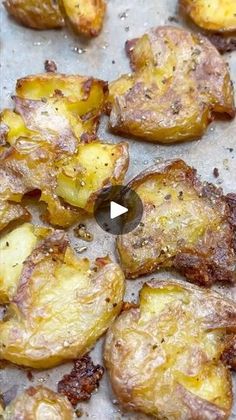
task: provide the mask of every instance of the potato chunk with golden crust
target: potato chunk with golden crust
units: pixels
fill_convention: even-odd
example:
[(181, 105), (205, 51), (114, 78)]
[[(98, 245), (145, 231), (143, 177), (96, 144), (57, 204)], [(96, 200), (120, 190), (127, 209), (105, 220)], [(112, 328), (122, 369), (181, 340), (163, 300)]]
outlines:
[(175, 160), (162, 163), (141, 174), (130, 183), (129, 187), (136, 191), (143, 202), (144, 211), (142, 222), (132, 233), (118, 237), (117, 246), (124, 271), (128, 278), (133, 278), (146, 273), (150, 273), (160, 268), (175, 268), (189, 280), (195, 283), (210, 285), (215, 282), (228, 282), (232, 283), (236, 281), (236, 221), (235, 217), (236, 201), (236, 194), (230, 194), (224, 198), (222, 191), (210, 184), (200, 182), (196, 175), (196, 171), (181, 160)]
[(28, 27), (41, 30), (42, 29), (46, 29), (59, 28), (65, 26), (65, 19), (70, 24), (76, 33), (89, 37), (94, 37), (98, 35), (102, 29), (106, 8), (106, 4), (105, 0), (47, 0), (40, 3), (36, 0), (5, 0), (3, 3), (9, 14), (15, 18), (20, 23)]
[(208, 125), (216, 114), (225, 114), (231, 117), (235, 117), (235, 111), (233, 90), (227, 65), (213, 45), (204, 37), (176, 27), (160, 27), (151, 31), (138, 39), (126, 42), (126, 49), (129, 56), (134, 73), (122, 76), (110, 84), (109, 89), (108, 111), (110, 111), (110, 126), (113, 131), (118, 133), (137, 136), (145, 140), (164, 143), (169, 143), (194, 139), (201, 137), (204, 133)]
[(90, 37), (94, 37), (98, 35), (101, 31), (106, 10), (106, 4), (104, 0), (61, 0), (62, 5), (66, 15), (72, 27), (76, 33), (84, 35)]
[(82, 210), (91, 213), (97, 195), (104, 186), (122, 183), (128, 166), (128, 146), (124, 142), (118, 145), (102, 144), (97, 139), (96, 134), (99, 118), (105, 103), (107, 92), (107, 84), (99, 80), (78, 76), (68, 76), (60, 74), (40, 74), (19, 79), (16, 86), (15, 111), (6, 109), (1, 113), (0, 136), (0, 211), (4, 215), (0, 228), (6, 226), (10, 221), (26, 215), (25, 210), (19, 205), (14, 207), (14, 202), (20, 203), (24, 194), (37, 190), (41, 192), (40, 200), (47, 204), (46, 220), (57, 226), (66, 227), (78, 221)]
[(180, 6), (183, 12), (189, 16), (198, 26), (204, 29), (209, 31), (220, 32), (225, 32), (236, 31), (236, 4), (235, 0), (180, 0)]
[(13, 400), (7, 407), (3, 413), (3, 420), (43, 420), (47, 419), (54, 420), (71, 420), (76, 419), (76, 417), (72, 408), (72, 407), (66, 398), (58, 394), (47, 388), (40, 386), (36, 387), (30, 387), (20, 395)]
[(40, 2), (37, 0), (5, 0), (3, 3), (9, 14), (15, 18), (18, 22), (28, 27), (35, 29), (47, 29), (60, 28), (65, 25), (64, 19), (58, 4), (57, 0), (44, 0)]
[(232, 402), (232, 385), (229, 371), (220, 360), (228, 334), (236, 331), (236, 307), (235, 303), (212, 291), (174, 281), (155, 281), (145, 284), (140, 293), (140, 307), (123, 312), (109, 330), (106, 340), (104, 357), (110, 376), (113, 389), (119, 401), (124, 408), (149, 414), (159, 419), (194, 420), (225, 419), (229, 418)]
[[(40, 200), (46, 203), (47, 207), (46, 220), (52, 224), (63, 227), (67, 227), (78, 221), (81, 216), (81, 210), (92, 214), (95, 201), (98, 194), (103, 187), (122, 183), (128, 167), (128, 145), (124, 143), (114, 145), (97, 142), (79, 145), (74, 155), (67, 154), (56, 156), (44, 142), (37, 141), (20, 138), (13, 146), (0, 154), (0, 196), (4, 201), (20, 202), (23, 196), (28, 193), (36, 190), (40, 191)], [(62, 202), (61, 198), (67, 203), (75, 207), (68, 206)]]
[[(39, 369), (52, 367), (65, 361), (79, 357), (89, 351), (98, 339), (106, 330), (120, 311), (124, 292), (124, 276), (119, 266), (111, 261), (108, 257), (99, 259), (93, 264), (86, 258), (78, 260), (70, 247), (65, 233), (61, 231), (53, 231), (36, 246), (24, 262), (19, 278), (15, 279), (17, 289), (13, 297), (11, 296), (6, 317), (0, 324), (0, 357), (13, 363)], [(17, 242), (13, 242), (10, 251), (14, 257), (14, 251), (18, 260)], [(27, 234), (21, 236), (21, 246), (24, 247), (24, 242), (28, 242)], [(7, 276), (7, 266), (3, 275)], [(5, 277), (2, 282), (8, 282)], [(12, 261), (9, 256), (10, 266)]]
[(31, 217), (27, 209), (20, 205), (21, 204), (12, 203), (7, 200), (0, 198), (0, 231), (10, 224), (11, 223), (17, 220), (26, 221), (30, 220)]

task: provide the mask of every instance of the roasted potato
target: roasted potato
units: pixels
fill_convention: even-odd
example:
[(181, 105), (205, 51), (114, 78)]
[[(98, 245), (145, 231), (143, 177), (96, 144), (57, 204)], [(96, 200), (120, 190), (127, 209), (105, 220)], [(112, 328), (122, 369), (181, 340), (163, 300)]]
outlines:
[(66, 16), (75, 32), (89, 37), (94, 37), (98, 35), (101, 31), (106, 10), (106, 4), (104, 0), (61, 0), (61, 3), (64, 10)]
[[(106, 84), (102, 81), (80, 76), (67, 76), (59, 74), (47, 74), (26, 77), (17, 81), (15, 101), (15, 112), (7, 109), (2, 112), (0, 130), (1, 138), (0, 161), (0, 199), (3, 204), (0, 210), (4, 216), (1, 227), (5, 227), (9, 221), (23, 216), (25, 211), (20, 205), (16, 208), (13, 203), (20, 203), (24, 194), (37, 190), (41, 192), (40, 200), (47, 204), (47, 221), (58, 226), (67, 227), (76, 222), (80, 216), (82, 210), (91, 213), (98, 192), (105, 186), (122, 183), (125, 174), (128, 166), (128, 146), (124, 143), (117, 145), (103, 144), (96, 140), (97, 124), (105, 102), (107, 89)], [(80, 208), (80, 211), (72, 207)], [(70, 205), (64, 204), (62, 200)]]
[[(86, 258), (78, 260), (71, 248), (64, 232), (60, 231), (52, 231), (38, 244), (38, 235), (37, 228), (32, 227), (30, 232), (28, 225), (2, 239), (5, 245), (5, 262), (4, 269), (1, 273), (3, 286), (0, 291), (2, 303), (9, 303), (7, 313), (4, 320), (0, 322), (0, 357), (13, 363), (39, 369), (51, 367), (70, 359), (74, 359), (81, 356), (90, 350), (100, 336), (104, 333), (120, 311), (124, 292), (124, 276), (119, 266), (111, 261), (108, 257), (97, 259), (94, 265)], [(16, 240), (20, 236), (21, 250)], [(20, 264), (18, 269), (13, 265)]]
[(9, 14), (17, 20), (20, 23), (28, 27), (35, 29), (47, 29), (60, 28), (65, 25), (64, 18), (62, 14), (57, 0), (44, 0), (40, 2), (37, 0), (7, 0), (3, 2), (3, 3)]
[[(73, 153), (79, 141), (88, 141), (96, 138), (96, 134), (98, 126), (99, 118), (102, 112), (107, 96), (107, 84), (101, 80), (80, 76), (70, 76), (54, 73), (29, 76), (18, 80), (16, 86), (16, 95), (14, 98), (16, 112), (20, 115), (27, 129), (29, 130), (32, 138), (32, 131), (37, 133), (51, 142), (56, 139), (62, 149), (69, 150)], [(3, 122), (10, 129), (18, 124), (18, 131), (22, 126), (22, 121), (14, 121), (16, 117), (12, 115), (12, 118), (8, 117), (8, 120), (3, 114)]]
[(188, 15), (198, 26), (208, 31), (221, 32), (225, 32), (236, 31), (236, 4), (235, 0), (180, 0), (180, 7), (184, 13)]
[(76, 33), (89, 37), (96, 37), (101, 31), (106, 10), (106, 5), (105, 0), (47, 0), (40, 3), (36, 0), (5, 0), (3, 3), (9, 14), (22, 24), (28, 27), (36, 29), (44, 29), (59, 28), (65, 26), (65, 20), (69, 22)]
[(235, 114), (233, 89), (227, 65), (213, 45), (204, 37), (176, 27), (159, 27), (139, 38), (126, 42), (126, 48), (134, 73), (122, 76), (117, 80), (110, 83), (107, 109), (110, 114), (110, 127), (112, 131), (127, 135), (133, 135), (148, 141), (164, 143), (170, 143), (195, 139), (202, 136), (211, 120), (218, 114), (225, 114), (232, 118)]
[[(0, 303), (9, 303), (13, 298), (17, 290), (17, 283), (23, 269), (23, 265), (26, 259), (30, 256), (36, 245), (50, 233), (50, 229), (34, 226), (30, 223), (26, 223), (3, 235), (0, 239), (0, 256), (1, 254), (0, 263)], [(22, 241), (23, 239), (23, 246), (22, 247)]]
[(227, 368), (220, 360), (229, 333), (236, 333), (236, 303), (212, 291), (174, 281), (156, 281), (145, 284), (140, 293), (140, 307), (123, 312), (110, 328), (106, 340), (104, 357), (110, 376), (113, 389), (119, 401), (125, 409), (139, 411), (153, 416), (159, 419), (193, 420), (228, 419), (232, 405), (232, 384), (230, 374)]
[[(103, 144), (99, 142), (94, 142), (90, 144), (80, 144), (73, 156), (69, 155), (62, 155), (57, 160), (54, 153), (42, 142), (20, 138), (13, 146), (0, 154), (0, 195), (3, 201), (20, 202), (24, 194), (37, 190), (41, 191), (40, 200), (46, 203), (47, 207), (46, 220), (52, 224), (63, 227), (67, 227), (78, 221), (81, 216), (81, 210), (92, 213), (95, 201), (99, 192), (103, 187), (122, 183), (128, 167), (128, 147), (127, 143), (115, 144)], [(62, 203), (60, 198), (77, 208)]]
[(165, 161), (151, 168), (134, 179), (129, 185), (140, 197), (143, 203), (144, 212), (140, 225), (134, 230), (128, 234), (118, 237), (117, 246), (123, 270), (128, 278), (135, 278), (140, 275), (153, 272), (160, 268), (175, 268), (189, 280), (195, 283), (208, 286), (216, 282), (225, 282), (234, 283), (236, 279), (236, 243), (235, 239), (236, 227), (236, 194), (230, 194), (225, 197), (221, 190), (210, 184), (202, 183), (196, 175), (196, 171), (181, 160)]
[(75, 413), (67, 399), (47, 388), (40, 386), (36, 387), (30, 387), (12, 401), (6, 408), (2, 415), (2, 420), (44, 420), (48, 419), (53, 420), (71, 420), (76, 419)]

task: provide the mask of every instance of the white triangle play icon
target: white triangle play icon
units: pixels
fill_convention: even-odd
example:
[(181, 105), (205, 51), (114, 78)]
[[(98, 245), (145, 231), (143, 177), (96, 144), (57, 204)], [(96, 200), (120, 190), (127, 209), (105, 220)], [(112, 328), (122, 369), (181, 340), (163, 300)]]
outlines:
[(113, 201), (111, 201), (110, 204), (110, 217), (111, 219), (115, 219), (115, 218), (120, 216), (128, 212), (128, 209), (125, 207)]

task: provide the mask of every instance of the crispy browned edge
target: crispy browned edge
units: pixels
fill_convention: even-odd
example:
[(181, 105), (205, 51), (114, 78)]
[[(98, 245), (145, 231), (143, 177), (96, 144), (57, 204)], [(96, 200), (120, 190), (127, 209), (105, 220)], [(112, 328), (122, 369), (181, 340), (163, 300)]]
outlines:
[[(224, 201), (227, 207), (226, 217), (232, 233), (233, 242), (232, 244), (235, 254), (235, 260), (236, 258), (236, 193), (230, 193), (225, 196), (221, 188), (219, 188), (210, 183), (201, 181), (197, 174), (197, 170), (194, 168), (188, 165), (181, 159), (170, 159), (152, 166), (139, 174), (127, 184), (127, 188), (135, 189), (144, 182), (145, 182), (154, 175), (167, 173), (172, 166), (177, 164), (184, 165), (188, 172), (188, 178), (196, 192), (210, 199), (212, 198), (222, 200)], [(123, 268), (124, 271), (127, 278), (134, 279), (144, 274), (142, 267), (134, 273), (136, 274), (130, 274)], [(231, 284), (235, 282), (235, 274), (231, 272), (229, 273), (225, 272), (225, 273), (220, 272), (220, 275), (225, 274), (225, 282), (231, 283)], [(217, 268), (214, 274), (215, 277), (209, 284), (203, 283), (208, 286), (218, 281)], [(150, 274), (156, 271), (159, 265), (157, 264), (152, 266), (154, 268), (145, 274)], [(186, 271), (178, 269), (181, 274), (186, 275)], [(204, 263), (201, 259), (200, 259), (197, 264)], [(196, 284), (202, 284), (197, 279)], [(173, 262), (173, 269), (177, 268)], [(119, 250), (117, 246), (116, 248), (119, 255)], [(194, 281), (193, 278), (188, 281)], [(116, 243), (119, 239), (119, 236), (116, 241)], [(198, 256), (196, 253), (196, 259)]]

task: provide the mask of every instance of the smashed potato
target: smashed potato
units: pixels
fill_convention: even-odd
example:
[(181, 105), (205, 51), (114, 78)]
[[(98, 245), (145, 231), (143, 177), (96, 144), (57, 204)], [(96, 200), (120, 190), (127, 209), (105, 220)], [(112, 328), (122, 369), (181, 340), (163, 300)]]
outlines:
[(61, 0), (66, 15), (75, 32), (89, 37), (93, 37), (97, 36), (100, 32), (102, 28), (106, 9), (106, 4), (104, 0)]
[(236, 4), (235, 0), (180, 0), (180, 6), (184, 13), (185, 13), (200, 27), (206, 30), (210, 31), (221, 32), (225, 32), (236, 31)]
[(42, 29), (46, 29), (59, 28), (65, 26), (65, 21), (69, 22), (76, 33), (89, 37), (96, 37), (101, 31), (106, 10), (106, 5), (105, 0), (47, 0), (40, 3), (36, 0), (5, 0), (3, 3), (9, 14), (22, 24), (28, 27), (41, 30)]
[(153, 281), (143, 286), (140, 296), (140, 306), (123, 312), (110, 328), (106, 340), (104, 357), (110, 376), (113, 389), (119, 401), (125, 409), (139, 411), (163, 419), (189, 420), (198, 419), (204, 420), (211, 419), (228, 419), (232, 405), (232, 384), (229, 371), (220, 360), (228, 334), (236, 331), (236, 307), (235, 302), (228, 300), (215, 292), (175, 281)]
[[(124, 143), (114, 145), (95, 142), (88, 144), (80, 144), (73, 156), (69, 155), (64, 155), (56, 160), (53, 152), (43, 143), (20, 139), (16, 144), (0, 155), (0, 194), (3, 200), (15, 202), (20, 202), (24, 195), (35, 190), (40, 191), (40, 200), (47, 204), (47, 212), (44, 216), (51, 224), (63, 227), (67, 227), (79, 220), (82, 211), (92, 212), (97, 195), (103, 187), (122, 183), (128, 167), (128, 145)], [(71, 207), (61, 202), (60, 197), (66, 202), (78, 208)]]
[(59, 7), (58, 1), (52, 0), (44, 0), (40, 2), (37, 0), (5, 0), (3, 3), (9, 14), (15, 18), (18, 22), (28, 27), (35, 29), (47, 29), (60, 28), (65, 25), (64, 19)]
[(14, 97), (15, 107), (14, 111), (6, 109), (1, 113), (0, 185), (0, 211), (4, 214), (2, 228), (10, 221), (26, 215), (25, 210), (19, 204), (25, 194), (36, 191), (40, 192), (40, 198), (47, 206), (46, 220), (56, 226), (67, 227), (78, 221), (82, 210), (91, 213), (97, 195), (102, 187), (122, 183), (128, 164), (128, 146), (124, 143), (116, 145), (99, 143), (96, 134), (99, 118), (105, 103), (107, 91), (106, 83), (96, 79), (79, 76), (67, 76), (59, 74), (46, 74), (26, 77), (18, 80)]
[(235, 239), (236, 227), (236, 194), (230, 194), (225, 197), (221, 190), (210, 184), (200, 182), (194, 169), (181, 160), (163, 162), (138, 176), (129, 185), (142, 199), (144, 211), (142, 220), (137, 228), (128, 234), (120, 236), (117, 242), (117, 246), (122, 266), (127, 277), (134, 278), (140, 275), (153, 272), (160, 268), (175, 268), (189, 280), (195, 283), (209, 286), (215, 282), (225, 282), (234, 283), (236, 279), (236, 243)]
[(16, 220), (20, 221), (18, 220), (26, 221), (30, 220), (30, 215), (26, 208), (25, 208), (19, 204), (9, 202), (9, 201), (0, 198), (0, 231), (10, 224), (10, 223), (15, 221)]
[(72, 407), (66, 398), (60, 395), (45, 387), (40, 386), (36, 387), (30, 387), (20, 395), (13, 400), (6, 408), (2, 415), (3, 420), (43, 420), (47, 419), (54, 420), (71, 420), (76, 419), (76, 417), (72, 408)]
[[(33, 236), (36, 228), (26, 226), (21, 227), (21, 251), (18, 243), (13, 239), (19, 236), (19, 232), (12, 232), (9, 238), (9, 249), (5, 250), (6, 256), (4, 270), (1, 274), (4, 292), (0, 299), (4, 303), (10, 301), (5, 319), (0, 322), (0, 357), (13, 363), (39, 369), (51, 367), (70, 359), (74, 359), (81, 356), (91, 349), (97, 340), (106, 330), (118, 314), (121, 308), (124, 291), (124, 276), (119, 266), (111, 261), (108, 257), (99, 259), (93, 264), (86, 258), (78, 260), (71, 248), (64, 232), (50, 230), (49, 234), (38, 244)], [(20, 263), (20, 270), (13, 266)]]
[(224, 114), (234, 118), (235, 112), (233, 89), (227, 65), (213, 45), (204, 37), (176, 27), (160, 27), (151, 31), (140, 38), (127, 42), (126, 47), (134, 73), (122, 76), (110, 84), (109, 89), (108, 111), (110, 115), (110, 128), (115, 132), (127, 135), (133, 135), (148, 141), (167, 143), (196, 139), (202, 136), (212, 119), (218, 114)]

